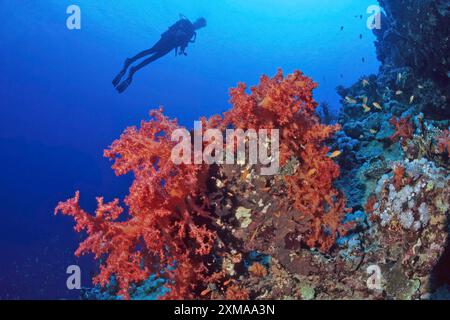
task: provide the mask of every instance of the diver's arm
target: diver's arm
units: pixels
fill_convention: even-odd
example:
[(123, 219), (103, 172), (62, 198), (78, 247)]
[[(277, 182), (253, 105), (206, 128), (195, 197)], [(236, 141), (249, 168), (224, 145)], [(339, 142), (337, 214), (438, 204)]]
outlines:
[(193, 37), (189, 42), (190, 43), (195, 43), (197, 37), (197, 33), (195, 31)]

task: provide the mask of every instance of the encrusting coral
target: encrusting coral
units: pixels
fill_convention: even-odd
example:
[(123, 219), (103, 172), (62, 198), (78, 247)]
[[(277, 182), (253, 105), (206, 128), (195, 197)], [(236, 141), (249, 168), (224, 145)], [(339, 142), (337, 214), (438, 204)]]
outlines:
[(386, 293), (393, 298), (406, 298), (407, 290), (411, 290), (412, 295), (418, 297), (422, 293), (424, 299), (429, 298), (429, 294), (441, 279), (437, 279), (435, 275), (438, 264), (444, 253), (448, 239), (448, 217), (450, 198), (450, 178), (445, 169), (438, 167), (432, 162), (424, 158), (412, 161), (406, 160), (401, 164), (405, 171), (405, 179), (403, 184), (397, 189), (395, 178), (385, 175), (378, 182), (374, 195), (376, 202), (373, 206), (372, 219), (379, 228), (376, 239), (383, 246), (391, 248), (385, 253), (386, 257), (382, 265), (380, 257), (376, 259), (384, 271)]
[[(76, 254), (93, 253), (96, 259), (101, 261), (100, 272), (94, 279), (94, 283), (105, 287), (114, 278), (119, 288), (118, 295), (129, 298), (130, 285), (138, 284), (154, 273), (169, 281), (164, 285), (170, 289), (164, 298), (205, 298), (210, 291), (208, 285), (224, 288), (222, 298), (248, 298), (248, 292), (235, 281), (227, 280), (228, 287), (223, 284), (225, 272), (222, 268), (227, 260), (239, 262), (236, 252), (229, 252), (231, 247), (216, 221), (216, 215), (210, 207), (208, 193), (209, 167), (205, 165), (175, 165), (171, 160), (171, 152), (175, 144), (171, 139), (171, 134), (179, 127), (176, 121), (169, 120), (160, 110), (151, 112), (151, 121), (141, 123), (141, 128), (128, 128), (116, 142), (105, 152), (105, 156), (114, 161), (113, 168), (118, 176), (133, 172), (134, 180), (125, 201), (128, 215), (126, 219), (118, 218), (125, 211), (117, 199), (109, 203), (104, 203), (103, 198), (97, 198), (98, 206), (94, 216), (79, 208), (79, 192), (72, 199), (60, 203), (54, 211), (74, 217), (77, 232), (86, 231), (88, 237), (80, 245)], [(323, 144), (339, 127), (320, 124), (315, 112), (317, 105), (313, 99), (312, 91), (317, 85), (299, 71), (285, 77), (280, 70), (273, 79), (263, 75), (259, 85), (251, 89), (251, 95), (246, 92), (244, 83), (231, 90), (232, 109), (222, 116), (214, 116), (208, 120), (202, 119), (205, 128), (218, 128), (223, 130), (229, 127), (244, 129), (280, 129), (280, 162), (285, 167), (293, 158), (299, 163), (292, 174), (283, 176), (287, 189), (287, 199), (295, 206), (296, 214), (291, 218), (302, 225), (304, 245), (326, 252), (333, 246), (337, 237), (344, 232), (342, 221), (346, 212), (344, 196), (333, 187), (333, 182), (339, 175), (339, 166), (328, 156), (329, 148)], [(265, 271), (260, 267), (257, 273), (263, 275)], [(246, 218), (251, 222), (251, 215)]]

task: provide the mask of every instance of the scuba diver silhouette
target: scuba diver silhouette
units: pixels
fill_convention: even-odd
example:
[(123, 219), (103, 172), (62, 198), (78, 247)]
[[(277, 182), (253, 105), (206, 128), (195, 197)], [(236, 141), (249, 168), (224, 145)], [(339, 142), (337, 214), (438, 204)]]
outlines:
[[(121, 93), (125, 91), (131, 83), (134, 75), (137, 71), (149, 64), (164, 56), (173, 50), (175, 50), (175, 55), (187, 55), (186, 49), (190, 43), (195, 43), (197, 34), (195, 31), (207, 26), (206, 18), (199, 18), (193, 23), (183, 15), (180, 15), (180, 19), (165, 32), (161, 35), (161, 39), (151, 48), (143, 51), (131, 58), (125, 60), (123, 68), (115, 78), (112, 83), (116, 88), (119, 93)], [(126, 73), (129, 67), (135, 62), (149, 55), (149, 57), (137, 65), (130, 68), (128, 76), (121, 84), (120, 81)]]

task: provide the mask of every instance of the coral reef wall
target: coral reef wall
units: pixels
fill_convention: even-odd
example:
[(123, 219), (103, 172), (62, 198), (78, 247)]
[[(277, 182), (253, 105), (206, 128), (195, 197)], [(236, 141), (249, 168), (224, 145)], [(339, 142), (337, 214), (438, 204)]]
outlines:
[[(176, 166), (168, 161), (173, 142), (169, 136), (179, 126), (159, 111), (152, 112), (152, 121), (142, 122), (141, 129), (129, 128), (105, 154), (115, 161), (116, 174), (134, 173), (135, 178), (125, 202), (128, 208), (127, 219), (117, 219), (124, 210), (117, 200), (107, 204), (99, 197), (96, 215), (90, 215), (78, 207), (79, 196), (59, 204), (57, 211), (75, 218), (77, 231), (87, 230), (87, 236), (77, 253), (92, 253), (102, 262), (99, 274), (94, 280), (99, 286), (85, 295), (89, 298), (146, 298), (151, 297), (213, 299), (426, 299), (448, 297), (450, 281), (449, 219), (450, 197), (449, 154), (450, 150), (449, 61), (449, 1), (379, 0), (384, 10), (381, 29), (375, 30), (377, 54), (382, 64), (378, 74), (365, 76), (349, 88), (340, 87), (336, 89), (342, 97), (342, 110), (337, 125), (322, 124), (316, 114), (318, 107), (311, 94), (316, 84), (300, 72), (285, 76), (280, 71), (272, 78), (263, 75), (258, 85), (248, 90), (244, 83), (231, 90), (232, 109), (223, 115), (201, 120), (204, 128), (272, 129), (280, 129), (280, 174), (273, 176), (258, 175), (261, 166), (246, 162), (229, 165), (198, 166), (192, 165)], [(323, 104), (321, 117), (330, 119)]]
[[(376, 46), (378, 59), (382, 62), (381, 73), (387, 74), (398, 68), (408, 68), (410, 77), (419, 81), (430, 79), (430, 85), (444, 94), (449, 92), (450, 50), (449, 36), (450, 32), (450, 2), (446, 0), (379, 0), (385, 12), (382, 18), (382, 29), (374, 31), (377, 37)], [(450, 115), (449, 100), (437, 99), (433, 101), (424, 102), (422, 109), (430, 117), (448, 118)]]
[[(399, 1), (379, 0), (384, 10), (381, 30), (375, 30), (377, 55), (382, 64), (378, 74), (365, 76), (349, 88), (337, 87), (338, 92), (342, 97), (342, 110), (339, 121), (344, 129), (338, 133), (333, 147), (345, 150), (339, 160), (342, 174), (338, 184), (348, 197), (349, 206), (365, 212), (369, 219), (367, 229), (361, 236), (365, 259), (380, 267), (385, 281), (380, 297), (400, 299), (444, 297), (447, 293), (447, 286), (450, 282), (450, 273), (443, 271), (449, 267), (448, 221), (449, 211), (449, 154), (446, 146), (449, 140), (450, 99), (449, 92), (449, 37), (450, 1)], [(363, 262), (362, 267), (369, 267)]]
[[(384, 13), (380, 30), (375, 29), (377, 54), (382, 64), (378, 74), (366, 76), (349, 88), (338, 87), (337, 91), (342, 97), (342, 112), (339, 121), (343, 127), (336, 144), (347, 152), (339, 159), (345, 181), (351, 181), (350, 185), (346, 182), (340, 185), (347, 190), (350, 206), (362, 205), (373, 190), (377, 179), (383, 174), (390, 170), (388, 162), (402, 159), (407, 143), (410, 150), (429, 157), (437, 159), (434, 150), (424, 150), (426, 145), (448, 128), (450, 116), (449, 40), (450, 16), (450, 1), (398, 1), (380, 0)], [(417, 135), (414, 139), (414, 143), (409, 143), (406, 138), (399, 144), (391, 137), (399, 138), (402, 133), (397, 131), (396, 121), (404, 125), (408, 122)], [(445, 159), (438, 159), (441, 164)]]

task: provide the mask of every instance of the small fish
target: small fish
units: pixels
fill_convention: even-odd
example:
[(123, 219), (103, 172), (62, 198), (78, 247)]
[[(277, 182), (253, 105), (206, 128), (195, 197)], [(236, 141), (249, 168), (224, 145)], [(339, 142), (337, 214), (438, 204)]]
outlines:
[(341, 155), (343, 153), (339, 150), (335, 151), (329, 155), (329, 158), (335, 158)]
[(344, 30), (344, 26), (341, 26), (340, 29), (342, 32)]
[(420, 89), (421, 89), (425, 88), (421, 85), (418, 85), (419, 90)]
[(233, 280), (231, 279), (228, 280), (223, 283), (224, 286), (226, 286), (231, 283), (232, 283)]
[(205, 296), (211, 292), (211, 290), (212, 289), (208, 288), (206, 289), (201, 292), (201, 296)]
[(363, 103), (366, 104), (367, 104), (368, 100), (368, 97), (367, 96), (363, 96)]
[(363, 35), (361, 33), (359, 37), (361, 40), (363, 37)]
[(368, 80), (367, 79), (363, 79), (362, 82), (363, 87), (365, 87), (369, 85), (370, 84)]
[(375, 134), (379, 131), (372, 129), (368, 130), (371, 132), (369, 133)]
[(241, 181), (242, 181), (246, 180), (249, 175), (249, 171), (246, 167), (242, 172), (241, 174), (241, 178), (240, 176)]
[(395, 94), (398, 95), (404, 94), (403, 93), (403, 91), (401, 90), (397, 90)]
[(415, 97), (416, 96), (412, 95), (409, 100), (409, 102), (411, 105), (414, 101)]
[(317, 171), (317, 169), (312, 169), (308, 171), (307, 176), (310, 177), (314, 175)]
[(348, 96), (346, 96), (345, 99), (348, 103), (355, 104), (358, 102), (354, 99)]
[(371, 111), (371, 107), (370, 109), (366, 104), (361, 105), (363, 106), (364, 112), (366, 112), (366, 113), (370, 111)]
[(365, 62), (365, 58), (363, 56), (362, 60), (363, 64)]
[(380, 104), (376, 102), (374, 102), (373, 105), (374, 107), (380, 110), (382, 110), (382, 108)]

